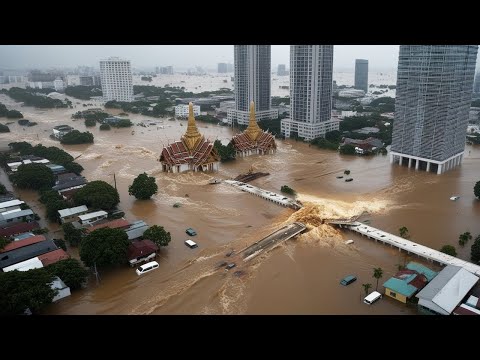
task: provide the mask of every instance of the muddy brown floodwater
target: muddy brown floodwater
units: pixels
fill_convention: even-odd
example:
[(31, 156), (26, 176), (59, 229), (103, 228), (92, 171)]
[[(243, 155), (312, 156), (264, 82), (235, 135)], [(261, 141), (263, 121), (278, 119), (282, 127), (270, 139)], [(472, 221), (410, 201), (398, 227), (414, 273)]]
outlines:
[[(437, 249), (446, 244), (455, 245), (461, 258), (468, 259), (471, 243), (459, 250), (458, 235), (465, 231), (480, 235), (480, 202), (473, 198), (473, 186), (480, 178), (480, 149), (467, 146), (463, 166), (439, 176), (389, 164), (388, 157), (349, 157), (311, 147), (304, 143), (292, 141), (277, 141), (278, 152), (270, 156), (252, 156), (221, 165), (218, 173), (164, 174), (157, 160), (163, 145), (180, 137), (186, 129), (186, 122), (132, 115), (133, 123), (156, 121), (157, 125), (100, 132), (98, 127), (87, 129), (95, 135), (95, 143), (91, 145), (63, 146), (49, 138), (53, 125), (69, 124), (85, 132), (83, 120), (71, 121), (70, 114), (84, 109), (83, 102), (73, 99), (75, 109), (43, 110), (20, 106), (4, 95), (0, 95), (0, 102), (23, 112), (26, 118), (40, 124), (30, 128), (24, 128), (15, 123), (10, 125), (12, 133), (0, 135), (0, 146), (12, 141), (24, 141), (62, 147), (74, 156), (85, 169), (83, 173), (89, 180), (104, 180), (113, 185), (113, 173), (116, 177), (121, 201), (119, 205), (125, 212), (127, 220), (144, 219), (147, 223), (163, 225), (172, 235), (171, 244), (160, 252), (159, 269), (139, 277), (131, 267), (101, 271), (100, 285), (91, 280), (88, 287), (49, 307), (46, 314), (413, 314), (415, 310), (387, 297), (372, 306), (363, 305), (363, 283), (376, 284), (372, 275), (374, 267), (381, 267), (385, 272), (378, 286), (395, 273), (397, 266), (410, 259), (396, 250), (348, 232), (342, 232), (321, 223), (321, 218), (348, 217), (363, 213), (362, 220), (369, 219), (372, 226), (395, 233), (403, 226), (407, 226), (414, 241)], [(298, 192), (298, 197), (306, 206), (297, 213), (233, 188), (225, 184), (209, 185), (208, 181), (214, 177), (226, 179), (247, 171), (251, 166), (257, 171), (268, 172), (272, 175), (252, 181), (253, 185), (279, 192), (281, 185), (288, 185)], [(246, 263), (237, 260), (237, 267), (229, 271), (217, 265), (230, 259), (224, 255), (232, 249), (239, 249), (260, 239), (284, 224), (293, 221), (301, 221), (307, 224), (309, 231)], [(138, 201), (128, 195), (127, 188), (138, 174), (144, 171), (156, 178), (160, 191), (151, 201)], [(227, 143), (233, 134), (230, 128), (198, 122), (199, 131), (212, 140), (219, 139)], [(184, 245), (187, 227), (192, 227), (199, 233), (194, 239), (200, 246), (192, 250)], [(44, 212), (34, 192), (19, 191), (23, 199), (34, 203), (41, 216)], [(359, 280), (347, 287), (339, 286), (339, 280), (348, 274), (356, 274)], [(346, 169), (351, 170), (352, 183), (335, 178)], [(346, 239), (354, 239), (354, 245), (343, 245)], [(451, 195), (461, 196), (458, 201), (449, 201)], [(177, 202), (182, 205), (178, 208), (172, 207)], [(9, 120), (0, 118), (2, 124)]]

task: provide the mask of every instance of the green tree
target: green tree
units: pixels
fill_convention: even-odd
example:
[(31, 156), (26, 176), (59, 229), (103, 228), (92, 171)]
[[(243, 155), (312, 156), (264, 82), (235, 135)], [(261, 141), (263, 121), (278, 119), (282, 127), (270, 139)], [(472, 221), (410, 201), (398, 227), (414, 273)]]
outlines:
[(475, 197), (476, 197), (480, 199), (480, 181), (479, 181), (475, 184), (474, 189), (474, 193)]
[(0, 250), (2, 249), (12, 241), (7, 238), (2, 236), (0, 236)]
[(474, 263), (478, 264), (480, 261), (480, 235), (478, 235), (475, 240), (471, 247), (471, 259)]
[(293, 189), (286, 185), (283, 185), (281, 188), (281, 192), (283, 192), (291, 195), (295, 195), (296, 192)]
[(3, 124), (0, 124), (0, 133), (6, 133), (10, 132), (10, 130), (8, 126)]
[(463, 247), (468, 241), (472, 239), (472, 236), (470, 232), (465, 232), (459, 236), (459, 245), (461, 245)]
[(106, 124), (101, 124), (99, 128), (101, 130), (111, 130), (111, 129), (110, 125), (105, 123)]
[(46, 203), (46, 214), (48, 219), (52, 222), (59, 222), (60, 218), (59, 215), (58, 210), (69, 208), (69, 206), (63, 199), (61, 200), (52, 200)]
[(350, 173), (350, 169), (349, 171), (348, 169), (344, 171), (345, 176), (346, 175), (350, 175), (351, 171)]
[(78, 144), (93, 143), (94, 141), (94, 137), (92, 133), (88, 132), (81, 132), (77, 130), (74, 130), (62, 136), (60, 143), (65, 144)]
[(383, 276), (383, 272), (382, 268), (378, 267), (380, 268), (374, 268), (373, 271), (373, 275), (372, 275), (376, 280), (376, 291), (378, 291), (378, 285), (379, 279)]
[(71, 290), (80, 289), (87, 280), (89, 274), (88, 270), (84, 268), (80, 262), (76, 259), (71, 258), (69, 259), (62, 260), (47, 266), (46, 269), (51, 275), (58, 276)]
[(444, 245), (440, 250), (440, 252), (444, 253), (448, 255), (455, 256), (457, 256), (457, 253), (455, 247), (451, 245)]
[(408, 228), (404, 226), (399, 229), (400, 238), (401, 237), (405, 239), (408, 239), (410, 237)]
[(60, 200), (62, 200), (62, 196), (57, 193), (59, 192), (50, 189), (46, 190), (40, 191), (40, 196), (39, 201), (44, 204), (46, 204), (49, 202)]
[(332, 130), (334, 131), (327, 132), (325, 135), (325, 139), (332, 142), (336, 143), (340, 143), (340, 142), (342, 138), (341, 132), (337, 130)]
[(226, 146), (222, 144), (220, 140), (215, 140), (214, 145), (214, 147), (219, 156), (221, 161), (224, 162), (232, 160), (235, 160), (236, 156), (236, 154), (234, 146), (232, 142), (231, 142)]
[(55, 182), (55, 178), (53, 172), (47, 167), (45, 165), (32, 163), (33, 164), (23, 164), (19, 166), (17, 172), (12, 176), (12, 180), (13, 184), (20, 188), (29, 188), (38, 190), (52, 187)]
[(0, 195), (4, 195), (8, 192), (7, 191), (6, 187), (2, 184), (0, 184)]
[(66, 243), (65, 240), (61, 239), (53, 239), (54, 242), (57, 247), (63, 249), (65, 251), (67, 251)]
[(165, 230), (162, 226), (154, 225), (148, 229), (144, 232), (143, 237), (144, 239), (148, 239), (152, 241), (159, 246), (164, 246), (162, 247), (168, 246), (169, 242), (171, 241), (171, 237), (170, 233)]
[(99, 180), (90, 182), (83, 187), (74, 194), (74, 201), (77, 206), (85, 205), (92, 208), (97, 209), (109, 210), (115, 207), (120, 201), (118, 191), (106, 182)]
[(81, 229), (78, 229), (74, 227), (71, 223), (67, 223), (62, 225), (62, 226), (64, 232), (64, 236), (65, 240), (69, 242), (71, 246), (77, 247), (80, 244), (83, 237), (83, 233)]
[(96, 126), (97, 123), (95, 119), (90, 118), (86, 118), (88, 119), (85, 119), (85, 126), (88, 127), (92, 127)]
[(133, 181), (132, 185), (130, 185), (128, 190), (130, 195), (132, 195), (141, 200), (145, 200), (149, 199), (158, 192), (158, 187), (155, 181), (155, 177), (150, 177), (145, 173), (138, 175)]
[(339, 150), (340, 154), (345, 155), (354, 155), (355, 153), (355, 146), (354, 146), (350, 144), (346, 144), (342, 146), (341, 146)]
[(80, 258), (87, 266), (91, 267), (95, 265), (99, 267), (105, 267), (125, 263), (127, 260), (127, 250), (130, 243), (126, 232), (120, 229), (102, 228), (93, 231), (83, 239), (80, 245)]
[(77, 163), (72, 161), (65, 164), (64, 165), (65, 169), (71, 172), (78, 174), (80, 174), (84, 169), (81, 165)]
[(23, 117), (22, 113), (16, 110), (9, 110), (7, 114), (7, 118), (15, 119), (22, 118), (24, 118)]
[(57, 290), (51, 289), (51, 284), (55, 278), (43, 268), (26, 271), (20, 271), (0, 272), (0, 307), (0, 315), (12, 315), (23, 314), (26, 309), (30, 309), (33, 313), (37, 313), (47, 305), (51, 303), (53, 298), (57, 294)]
[(368, 284), (362, 284), (363, 287), (365, 292), (365, 296), (367, 296), (369, 291), (372, 286), (370, 283), (366, 283)]

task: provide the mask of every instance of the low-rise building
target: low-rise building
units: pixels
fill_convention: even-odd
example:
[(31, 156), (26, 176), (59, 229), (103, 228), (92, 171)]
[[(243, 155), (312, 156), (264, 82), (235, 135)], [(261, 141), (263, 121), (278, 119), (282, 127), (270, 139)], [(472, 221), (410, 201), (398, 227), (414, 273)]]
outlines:
[(416, 295), (418, 299), (419, 310), (424, 313), (447, 315), (451, 314), (456, 307), (462, 302), (467, 294), (474, 286), (478, 282), (479, 278), (463, 268), (458, 266), (448, 265), (426, 286)]
[(79, 186), (82, 186), (87, 184), (87, 180), (82, 176), (75, 176), (77, 177), (67, 180), (63, 180), (58, 182), (57, 185), (53, 186), (52, 189), (53, 190), (57, 191), (69, 189)]
[(6, 252), (37, 243), (46, 240), (45, 236), (41, 235), (36, 235), (38, 236), (32, 236), (22, 239), (13, 241), (8, 244), (2, 249), (1, 248), (0, 253)]
[(58, 174), (66, 172), (66, 170), (63, 166), (54, 164), (46, 164), (46, 165), (55, 175)]
[(42, 263), (37, 256), (17, 263), (3, 268), (3, 272), (8, 272), (16, 270), (19, 271), (28, 271), (34, 269), (43, 268), (43, 264)]
[(66, 297), (70, 296), (71, 294), (70, 288), (58, 277), (55, 277), (55, 278), (51, 285), (51, 288), (57, 290), (57, 293), (52, 300), (52, 302), (55, 302)]
[(129, 228), (124, 231), (128, 234), (127, 235), (129, 240), (133, 240), (142, 237), (144, 233), (149, 227), (144, 221), (140, 220), (132, 223)]
[(13, 239), (13, 241), (17, 241), (25, 239), (30, 237), (34, 237), (35, 235), (34, 233), (30, 232), (27, 232), (16, 235)]
[(104, 211), (97, 211), (95, 212), (89, 213), (82, 215), (79, 216), (79, 221), (81, 225), (91, 225), (103, 219), (107, 219), (108, 213)]
[[(189, 115), (189, 105), (180, 104), (175, 106), (175, 116), (181, 118), (187, 118)], [(199, 105), (193, 105), (193, 114), (194, 116), (198, 116), (201, 114)]]
[(104, 228), (119, 229), (125, 229), (129, 228), (130, 224), (127, 220), (123, 219), (118, 219), (110, 221), (109, 221), (102, 223), (86, 228), (86, 233), (90, 233), (98, 229)]
[(57, 262), (63, 260), (70, 258), (70, 256), (61, 248), (39, 255), (38, 258), (42, 263), (44, 267), (45, 267), (52, 264)]
[(24, 223), (20, 223), (1, 228), (0, 231), (0, 236), (7, 237), (23, 233), (37, 229), (41, 226), (35, 221), (31, 221), (33, 222)]
[(26, 202), (16, 199), (12, 200), (3, 202), (0, 203), (0, 213), (8, 211), (13, 209), (25, 203)]
[(401, 302), (406, 303), (412, 296), (425, 287), (427, 283), (433, 279), (436, 275), (436, 273), (420, 264), (416, 263), (409, 263), (406, 268), (406, 269), (398, 271), (393, 277), (386, 281), (383, 285), (385, 288), (385, 295), (393, 298)]
[(87, 213), (89, 211), (88, 210), (87, 206), (83, 205), (82, 206), (78, 206), (76, 207), (59, 210), (58, 211), (61, 223), (66, 223), (74, 221), (77, 221), (79, 216)]
[(155, 257), (159, 249), (157, 245), (150, 240), (144, 240), (134, 241), (129, 245), (128, 250), (127, 257), (129, 262), (131, 266), (143, 261), (147, 261)]
[(52, 240), (45, 240), (26, 246), (22, 247), (2, 253), (2, 255), (0, 258), (0, 268), (3, 269), (10, 266), (38, 256), (59, 249)]
[(22, 210), (20, 209), (14, 209), (16, 210), (5, 211), (7, 212), (0, 213), (0, 226), (4, 226), (12, 224), (34, 220), (35, 216), (35, 215), (31, 209)]
[(53, 128), (53, 136), (58, 139), (60, 139), (66, 134), (74, 130), (74, 128), (68, 125), (58, 125)]

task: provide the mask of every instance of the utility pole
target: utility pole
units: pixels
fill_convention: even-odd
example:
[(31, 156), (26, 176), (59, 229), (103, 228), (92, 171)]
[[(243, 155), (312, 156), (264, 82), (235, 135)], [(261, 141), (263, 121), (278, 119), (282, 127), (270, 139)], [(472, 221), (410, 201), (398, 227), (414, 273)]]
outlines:
[(116, 181), (115, 173), (113, 173), (114, 178), (114, 182), (115, 190), (117, 190), (117, 186)]

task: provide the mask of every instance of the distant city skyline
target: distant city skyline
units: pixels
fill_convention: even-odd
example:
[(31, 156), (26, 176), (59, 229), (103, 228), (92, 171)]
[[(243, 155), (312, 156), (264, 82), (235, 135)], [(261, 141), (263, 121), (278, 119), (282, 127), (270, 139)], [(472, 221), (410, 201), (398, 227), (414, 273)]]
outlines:
[[(0, 45), (0, 52), (2, 56), (0, 60), (0, 69), (57, 68), (74, 68), (78, 66), (91, 66), (98, 68), (99, 61), (112, 56), (116, 56), (131, 60), (132, 68), (142, 70), (153, 69), (157, 66), (173, 65), (177, 69), (182, 70), (199, 66), (212, 70), (216, 70), (218, 62), (233, 63), (234, 53), (234, 45), (102, 45)], [(398, 45), (336, 45), (334, 55), (334, 69), (355, 69), (355, 59), (360, 58), (370, 59), (370, 70), (395, 69), (398, 62)], [(289, 53), (290, 45), (272, 45), (272, 69), (276, 69), (278, 64), (286, 64), (290, 62)]]

